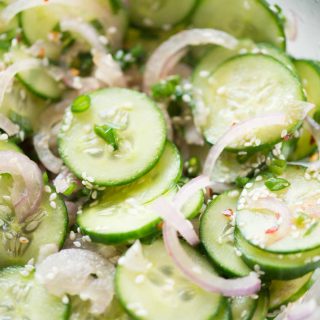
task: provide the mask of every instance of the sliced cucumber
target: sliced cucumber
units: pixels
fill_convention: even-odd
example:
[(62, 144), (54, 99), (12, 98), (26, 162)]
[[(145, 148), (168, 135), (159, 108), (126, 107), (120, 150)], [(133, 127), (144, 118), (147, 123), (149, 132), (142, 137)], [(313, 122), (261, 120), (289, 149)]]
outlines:
[(262, 194), (272, 197), (276, 197), (284, 202), (289, 208), (291, 215), (291, 226), (289, 231), (283, 238), (276, 241), (270, 241), (270, 236), (266, 230), (274, 228), (277, 224), (275, 214), (266, 210), (249, 210), (245, 204), (243, 209), (237, 211), (236, 225), (239, 231), (250, 243), (268, 252), (288, 254), (289, 253), (300, 253), (303, 251), (315, 249), (320, 247), (320, 241), (319, 237), (320, 229), (320, 224), (319, 217), (314, 213), (320, 193), (320, 182), (315, 178), (311, 178), (304, 168), (296, 166), (289, 166), (279, 178), (284, 179), (290, 183), (290, 186), (278, 191), (270, 191), (264, 183), (270, 178), (265, 177), (260, 181), (253, 181), (251, 188), (245, 188), (238, 201), (247, 204), (251, 200)]
[(10, 150), (8, 151), (22, 152), (20, 148), (15, 144), (9, 141), (0, 141), (0, 151), (6, 151)]
[(210, 47), (197, 65), (193, 73), (193, 83), (195, 87), (201, 89), (201, 87), (206, 85), (206, 78), (219, 67), (219, 65), (228, 59), (234, 56), (250, 53), (267, 55), (270, 56), (284, 64), (287, 68), (293, 71), (296, 69), (293, 63), (286, 53), (280, 49), (269, 44), (264, 43), (256, 44), (248, 39), (240, 40), (238, 46), (234, 49), (228, 49), (220, 46)]
[(200, 235), (201, 241), (210, 257), (222, 272), (230, 276), (246, 276), (251, 270), (236, 253), (233, 241), (233, 228), (231, 224), (233, 218), (227, 217), (224, 213), (225, 210), (230, 210), (231, 213), (235, 213), (238, 199), (238, 196), (234, 197), (233, 195), (234, 191), (233, 191), (219, 195), (216, 199), (211, 201), (201, 218), (200, 225)]
[[(67, 110), (59, 137), (59, 151), (62, 158), (71, 171), (82, 180), (88, 178), (93, 184), (108, 186), (123, 185), (138, 179), (152, 169), (158, 161), (163, 152), (166, 140), (166, 125), (162, 114), (156, 104), (145, 95), (132, 90), (115, 88), (96, 91), (87, 96), (90, 102), (90, 108), (80, 113), (72, 113), (70, 109)], [(106, 125), (114, 131), (118, 141), (117, 150), (97, 135), (94, 130), (96, 125), (101, 126)]]
[(269, 294), (267, 290), (266, 289), (262, 289), (259, 293), (259, 297), (258, 301), (257, 306), (251, 320), (265, 320), (267, 316), (269, 303)]
[(316, 249), (302, 253), (281, 255), (267, 252), (252, 245), (242, 237), (240, 233), (236, 231), (235, 234), (235, 243), (237, 247), (242, 254), (244, 261), (253, 268), (259, 268), (267, 275), (265, 276), (271, 279), (291, 280), (302, 276), (314, 270), (320, 266), (320, 249)]
[(228, 2), (221, 0), (203, 0), (193, 16), (192, 22), (193, 26), (203, 28), (212, 28), (222, 30), (239, 38), (249, 38), (257, 42), (267, 42), (284, 49), (286, 44), (283, 22), (277, 14), (269, 6), (265, 0), (229, 0)]
[(218, 312), (212, 319), (213, 320), (230, 320), (231, 318), (231, 314), (230, 307), (229, 303), (227, 299), (225, 299), (224, 303), (221, 303), (220, 308)]
[[(6, 33), (7, 32), (11, 32), (9, 31), (14, 30), (18, 28), (18, 20), (15, 16), (9, 23), (4, 21), (2, 18), (0, 21), (0, 34)], [(0, 3), (0, 12), (8, 5), (10, 1), (6, 0), (2, 0)]]
[(311, 286), (313, 282), (312, 277), (312, 273), (309, 273), (301, 277), (289, 281), (273, 280), (269, 288), (270, 294), (270, 298), (269, 309), (271, 312), (279, 309), (282, 305), (286, 305), (291, 302), (298, 300)]
[[(301, 85), (296, 75), (281, 63), (270, 56), (258, 54), (246, 54), (233, 57), (220, 65), (207, 80), (207, 85), (203, 86), (201, 90), (204, 103), (208, 115), (200, 126), (206, 138), (210, 143), (215, 144), (220, 137), (235, 123), (243, 121), (256, 116), (266, 115), (278, 112), (284, 112), (291, 116), (291, 123), (285, 127), (281, 126), (276, 126), (273, 128), (268, 127), (252, 132), (250, 136), (246, 137), (238, 137), (242, 142), (236, 142), (228, 148), (235, 150), (239, 149), (256, 150), (261, 148), (266, 144), (273, 144), (279, 141), (282, 130), (287, 130), (288, 133), (292, 132), (300, 123), (301, 116), (299, 110), (293, 111), (295, 100), (304, 100), (304, 97)], [(195, 117), (199, 116), (197, 113), (204, 111), (197, 108), (195, 110)], [(252, 141), (246, 146), (244, 146), (243, 140)]]
[(127, 314), (123, 309), (115, 297), (111, 303), (111, 304), (103, 314), (98, 315), (94, 315), (89, 312), (90, 306), (90, 302), (82, 300), (76, 296), (73, 296), (71, 303), (71, 314), (69, 320), (131, 320)]
[(161, 28), (165, 30), (177, 24), (186, 18), (195, 6), (198, 0), (186, 0), (182, 1), (168, 0), (135, 0), (130, 2), (129, 10), (130, 14), (130, 18), (135, 25), (143, 27), (160, 29)]
[[(161, 195), (169, 190), (166, 196), (171, 198), (175, 193), (175, 184), (181, 173), (180, 158), (175, 147), (170, 143), (168, 143), (164, 154), (154, 169), (144, 177), (126, 187), (113, 188), (105, 191), (97, 205), (84, 207), (83, 211), (78, 217), (77, 221), (83, 233), (88, 234), (94, 241), (106, 243), (118, 243), (147, 236), (154, 233), (158, 230), (157, 227), (161, 220), (157, 214), (150, 209), (150, 204), (152, 204), (152, 200)], [(199, 191), (183, 206), (182, 211), (186, 217), (191, 219), (199, 213), (204, 201), (203, 191)]]
[(10, 92), (6, 93), (4, 97), (3, 103), (1, 107), (1, 112), (11, 119), (15, 123), (17, 123), (24, 132), (28, 135), (38, 130), (40, 124), (39, 121), (39, 117), (40, 113), (44, 110), (46, 106), (45, 101), (36, 97), (26, 90), (22, 84), (15, 82)]
[[(205, 320), (210, 319), (218, 313), (220, 305), (224, 300), (221, 295), (207, 292), (195, 285), (185, 278), (179, 269), (177, 269), (167, 252), (162, 241), (159, 240), (150, 245), (143, 245), (143, 253), (146, 259), (152, 263), (152, 267), (144, 273), (134, 271), (127, 267), (118, 265), (116, 273), (116, 291), (118, 298), (125, 309), (134, 319), (155, 320), (174, 320), (178, 319), (191, 320)], [(212, 269), (206, 260), (193, 249), (186, 246), (186, 248), (196, 261), (205, 267)]]
[[(20, 25), (22, 29), (24, 37), (27, 43), (31, 45), (41, 39), (44, 43), (44, 47), (46, 50), (46, 55), (51, 59), (58, 59), (62, 46), (61, 42), (54, 36), (50, 42), (49, 35), (64, 18), (75, 18), (80, 17), (88, 22), (95, 20), (98, 20), (102, 25), (106, 35), (108, 35), (109, 27), (114, 27), (116, 31), (116, 34), (109, 34), (111, 44), (117, 47), (119, 46), (127, 26), (127, 16), (125, 11), (121, 8), (115, 14), (111, 9), (111, 0), (91, 0), (85, 7), (73, 6), (55, 5), (36, 7), (22, 12), (19, 17)], [(37, 27), (41, 24), (41, 28)]]
[(0, 266), (19, 265), (25, 264), (32, 258), (37, 259), (40, 247), (47, 244), (55, 244), (59, 249), (63, 245), (66, 235), (68, 224), (67, 212), (63, 202), (58, 196), (54, 201), (56, 208), (53, 208), (50, 199), (49, 201), (50, 194), (44, 192), (42, 203), (38, 211), (34, 214), (26, 219), (23, 223), (19, 223), (14, 215), (14, 210), (11, 203), (10, 198), (12, 184), (12, 180), (11, 176), (7, 174), (0, 175), (0, 219), (1, 225), (0, 232), (1, 236), (0, 245)]
[(10, 268), (5, 268), (0, 271), (0, 295), (1, 299), (0, 314), (0, 319), (24, 319), (41, 320), (45, 319), (50, 320), (68, 320), (69, 310), (69, 306), (61, 302), (61, 298), (58, 298), (49, 294), (46, 289), (37, 282), (34, 277), (34, 272), (30, 272), (29, 275), (27, 269), (22, 267), (8, 267)]
[[(42, 66), (37, 68), (26, 71), (20, 73), (16, 76), (19, 81), (31, 92), (40, 98), (54, 100), (59, 100), (63, 94), (64, 88), (63, 84), (55, 80), (48, 72), (44, 66)], [(28, 54), (25, 53), (23, 49), (19, 49), (12, 52), (12, 61), (15, 62), (24, 60), (29, 58)]]
[(231, 309), (232, 319), (235, 320), (250, 320), (252, 317), (257, 306), (257, 299), (254, 299), (250, 297), (236, 297), (232, 299), (231, 305)]
[[(295, 60), (294, 62), (296, 69), (304, 87), (306, 95), (308, 101), (315, 104), (318, 108), (312, 112), (312, 113), (320, 108), (320, 67), (319, 63), (313, 61), (307, 60)], [(297, 143), (296, 148), (290, 156), (290, 160), (296, 161), (302, 159), (311, 155), (316, 149), (316, 144), (312, 136), (304, 125)]]

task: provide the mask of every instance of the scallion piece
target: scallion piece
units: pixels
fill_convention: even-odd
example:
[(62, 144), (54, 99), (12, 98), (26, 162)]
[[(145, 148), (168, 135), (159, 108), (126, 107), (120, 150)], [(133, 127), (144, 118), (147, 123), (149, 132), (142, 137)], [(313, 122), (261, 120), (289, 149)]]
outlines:
[(118, 142), (118, 138), (116, 132), (116, 130), (112, 128), (107, 125), (95, 125), (94, 128), (94, 132), (107, 143), (112, 146), (114, 150), (117, 150), (119, 147)]

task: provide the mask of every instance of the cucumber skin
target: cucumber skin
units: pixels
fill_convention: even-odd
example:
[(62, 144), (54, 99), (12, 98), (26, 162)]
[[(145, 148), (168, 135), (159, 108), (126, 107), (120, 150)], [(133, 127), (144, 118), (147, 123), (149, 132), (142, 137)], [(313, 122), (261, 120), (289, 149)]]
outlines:
[[(121, 183), (117, 182), (100, 183), (95, 183), (96, 185), (101, 186), (111, 187), (116, 186), (122, 186), (130, 183), (142, 177), (154, 168), (159, 161), (164, 151), (166, 144), (167, 139), (164, 137), (162, 147), (158, 155), (143, 171), (136, 175), (131, 177), (126, 180), (121, 181)], [(63, 150), (62, 145), (63, 138), (61, 134), (58, 134), (57, 141), (58, 148), (58, 152), (61, 158), (70, 171), (78, 178), (82, 181), (82, 172), (76, 172), (73, 167), (67, 159)], [(163, 115), (161, 110), (153, 100), (146, 95), (140, 92), (135, 91), (135, 93), (142, 94), (146, 97), (153, 106), (155, 110), (159, 115), (163, 125), (165, 137), (167, 136), (166, 122)], [(131, 89), (107, 88), (102, 88), (90, 93), (97, 94), (106, 90), (129, 90)]]
[[(280, 267), (282, 268), (277, 267), (276, 262), (272, 264), (261, 264), (261, 261), (256, 260), (252, 257), (247, 256), (241, 251), (241, 247), (238, 242), (236, 235), (235, 238), (235, 243), (237, 248), (243, 253), (241, 257), (249, 267), (254, 268), (255, 265), (259, 265), (264, 272), (266, 273), (265, 277), (266, 279), (283, 280), (292, 280), (300, 277), (320, 267), (320, 261), (316, 262), (313, 262), (299, 266), (295, 266), (294, 268), (286, 267)], [(235, 231), (235, 235), (238, 233)], [(318, 252), (320, 255), (320, 250)]]
[[(82, 228), (79, 222), (77, 225), (80, 229), (82, 233), (87, 235), (95, 242), (106, 244), (122, 244), (127, 243), (134, 240), (144, 238), (161, 232), (161, 226), (162, 218), (157, 219), (152, 221), (148, 224), (145, 225), (139, 229), (124, 233), (105, 234), (89, 231), (83, 227)], [(201, 208), (203, 204), (204, 196), (202, 192), (201, 201), (194, 210), (188, 217), (188, 219), (193, 219), (198, 215)]]
[[(224, 275), (228, 277), (239, 277), (243, 276), (242, 274), (238, 274), (226, 268), (222, 265), (220, 264), (218, 260), (212, 257), (208, 253), (203, 242), (204, 241), (201, 241), (201, 245), (206, 253), (206, 254), (209, 259), (218, 270)], [(202, 233), (203, 235), (203, 228), (204, 228), (203, 224), (203, 220), (210, 208), (215, 205), (215, 202), (219, 200), (219, 196), (218, 196), (210, 202), (206, 208), (206, 209), (202, 216), (201, 216), (199, 232), (200, 238), (201, 239), (203, 238)]]
[(287, 299), (269, 309), (268, 311), (271, 312), (278, 310), (282, 305), (286, 305), (297, 300), (302, 297), (307, 290), (309, 290), (314, 283), (314, 281), (311, 276), (311, 278), (297, 291), (297, 292)]

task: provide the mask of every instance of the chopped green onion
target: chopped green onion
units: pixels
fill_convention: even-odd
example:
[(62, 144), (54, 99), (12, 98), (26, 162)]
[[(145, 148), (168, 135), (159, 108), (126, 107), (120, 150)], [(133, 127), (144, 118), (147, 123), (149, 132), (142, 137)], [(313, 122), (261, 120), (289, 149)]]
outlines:
[(306, 231), (303, 236), (305, 237), (308, 236), (315, 230), (319, 223), (319, 221), (317, 221), (311, 224), (311, 225)]
[(72, 102), (71, 111), (74, 113), (80, 113), (85, 111), (88, 110), (91, 104), (91, 98), (87, 95), (82, 95), (75, 99), (73, 103)]
[(240, 177), (240, 176), (236, 178), (235, 182), (238, 187), (242, 188), (248, 183), (250, 179), (247, 177)]
[(287, 166), (287, 164), (286, 160), (277, 159), (273, 159), (268, 167), (269, 171), (277, 175), (281, 175), (283, 173)]
[(80, 76), (85, 77), (85, 76), (89, 76), (92, 72), (94, 65), (93, 61), (93, 57), (91, 53), (89, 52), (79, 52), (75, 58), (71, 63), (71, 67), (75, 69), (79, 70)]
[(116, 135), (116, 130), (112, 128), (107, 125), (100, 125), (102, 126), (95, 125), (94, 128), (94, 132), (107, 143), (112, 146), (114, 150), (117, 150), (119, 148), (117, 134)]
[(70, 196), (75, 192), (78, 187), (78, 186), (75, 182), (71, 182), (67, 189), (63, 192), (63, 195), (68, 197), (69, 196)]
[(197, 177), (199, 174), (201, 170), (201, 164), (199, 158), (193, 156), (188, 160), (184, 163), (186, 164), (184, 165), (187, 177), (192, 178)]
[(176, 75), (177, 76), (172, 76), (170, 77), (166, 80), (160, 82), (153, 85), (151, 89), (152, 91), (152, 96), (156, 99), (163, 99), (168, 98), (176, 93), (176, 88), (181, 82), (181, 77)]
[(290, 186), (290, 182), (285, 179), (281, 178), (270, 177), (265, 183), (265, 185), (269, 190), (274, 191), (279, 191), (284, 189)]
[(314, 116), (313, 117), (316, 122), (320, 124), (320, 110), (318, 109), (314, 114)]

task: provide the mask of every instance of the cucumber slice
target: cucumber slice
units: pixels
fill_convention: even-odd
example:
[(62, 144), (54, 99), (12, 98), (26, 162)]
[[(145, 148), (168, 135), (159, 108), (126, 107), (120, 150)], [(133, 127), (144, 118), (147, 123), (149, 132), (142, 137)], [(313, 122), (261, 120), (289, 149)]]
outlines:
[(9, 151), (22, 152), (20, 148), (15, 144), (9, 141), (0, 141), (0, 151)]
[(213, 72), (225, 61), (230, 58), (238, 55), (250, 53), (267, 55), (272, 57), (285, 65), (289, 70), (295, 71), (295, 67), (293, 63), (286, 53), (280, 49), (270, 44), (264, 43), (256, 44), (248, 39), (240, 40), (238, 45), (236, 49), (229, 49), (219, 46), (210, 47), (197, 65), (193, 73), (193, 83), (197, 88), (201, 89), (201, 87), (206, 85), (206, 78)]
[[(54, 36), (52, 42), (48, 38), (49, 36), (62, 19), (72, 17), (76, 18), (80, 17), (86, 21), (89, 22), (97, 19), (102, 25), (107, 36), (110, 27), (114, 27), (117, 32), (111, 35), (110, 39), (111, 45), (118, 47), (120, 44), (127, 26), (127, 14), (121, 7), (116, 13), (112, 11), (110, 1), (108, 0), (91, 0), (87, 5), (85, 10), (78, 6), (73, 7), (60, 5), (51, 5), (47, 7), (36, 7), (22, 12), (19, 17), (19, 21), (23, 32), (24, 38), (29, 45), (31, 45), (40, 40), (44, 42), (44, 46), (47, 56), (51, 59), (58, 59), (62, 47), (60, 42)], [(41, 24), (41, 28), (37, 27)]]
[[(205, 320), (210, 319), (218, 313), (220, 305), (224, 300), (221, 295), (207, 292), (195, 285), (185, 278), (179, 269), (177, 269), (167, 252), (162, 241), (159, 240), (150, 245), (142, 245), (144, 257), (152, 263), (152, 267), (142, 274), (131, 270), (125, 266), (118, 265), (116, 272), (116, 290), (117, 296), (123, 306), (126, 310), (134, 319), (155, 320), (161, 319), (172, 320), (180, 319), (189, 320)], [(193, 249), (186, 246), (190, 255), (204, 267), (212, 268), (204, 258)], [(141, 283), (136, 280), (142, 276), (143, 280)]]
[(225, 298), (224, 303), (221, 303), (220, 308), (217, 314), (211, 319), (214, 320), (229, 320), (231, 319), (231, 315), (230, 306), (227, 299), (226, 300)]
[(312, 277), (312, 273), (308, 273), (302, 277), (288, 281), (274, 280), (271, 283), (270, 288), (269, 286), (270, 296), (269, 311), (274, 311), (278, 309), (283, 305), (287, 305), (288, 303), (293, 302), (297, 300), (312, 286), (313, 282)]
[[(60, 154), (65, 163), (74, 174), (81, 179), (88, 177), (94, 184), (108, 186), (124, 185), (136, 180), (147, 173), (155, 166), (163, 152), (166, 140), (166, 126), (162, 113), (155, 103), (144, 94), (128, 89), (113, 88), (100, 90), (92, 93), (88, 96), (91, 104), (89, 109), (80, 113), (72, 113), (69, 108), (65, 115), (58, 141)], [(117, 151), (93, 132), (96, 125), (107, 125), (115, 131), (119, 145)]]
[(90, 306), (90, 302), (82, 300), (76, 296), (73, 296), (71, 302), (71, 314), (69, 320), (130, 320), (130, 319), (117, 300), (114, 298), (111, 304), (103, 314), (99, 315), (94, 315), (89, 312)]
[(33, 258), (36, 260), (38, 256), (40, 247), (47, 244), (54, 244), (60, 248), (63, 244), (67, 233), (68, 221), (67, 212), (64, 203), (59, 197), (54, 201), (56, 208), (51, 207), (49, 198), (50, 194), (44, 192), (42, 203), (37, 213), (26, 219), (23, 223), (19, 223), (15, 217), (11, 202), (8, 197), (10, 197), (12, 184), (12, 180), (11, 176), (7, 174), (0, 175), (0, 222), (1, 226), (0, 231), (1, 236), (0, 247), (0, 266), (23, 265)]
[(236, 253), (233, 242), (230, 238), (233, 232), (233, 228), (230, 223), (232, 220), (223, 214), (225, 210), (230, 209), (235, 213), (238, 199), (238, 196), (234, 196), (235, 191), (231, 191), (220, 195), (210, 202), (205, 212), (202, 216), (200, 222), (200, 237), (206, 251), (217, 267), (222, 270), (223, 273), (229, 276), (244, 276), (249, 274), (251, 270)]
[(302, 276), (314, 270), (320, 266), (320, 249), (315, 249), (310, 251), (294, 254), (288, 254), (284, 255), (271, 253), (262, 250), (252, 245), (244, 239), (242, 235), (236, 230), (235, 235), (235, 242), (236, 246), (242, 254), (241, 256), (246, 263), (253, 268), (259, 268), (266, 273), (266, 277), (271, 279), (288, 280), (294, 279)]
[(231, 309), (232, 319), (237, 320), (250, 320), (252, 317), (255, 310), (257, 306), (257, 299), (254, 299), (250, 297), (236, 297), (232, 299), (231, 305)]
[[(9, 31), (14, 30), (18, 28), (18, 20), (15, 16), (9, 23), (5, 22), (1, 19), (0, 22), (0, 34), (6, 33), (7, 32), (11, 32)], [(11, 2), (7, 0), (6, 0), (0, 2), (0, 12)]]
[(182, 1), (168, 0), (135, 0), (130, 2), (129, 9), (130, 17), (132, 22), (137, 26), (151, 28), (160, 29), (160, 28), (165, 30), (177, 24), (185, 19), (191, 13), (195, 6), (198, 0), (186, 0)]
[[(320, 94), (319, 90), (320, 86), (320, 65), (316, 62), (308, 60), (295, 60), (294, 62), (296, 69), (304, 87), (306, 95), (308, 101), (315, 104), (319, 110), (320, 106)], [(316, 149), (316, 145), (314, 139), (305, 126), (304, 125), (297, 143), (296, 148), (290, 156), (290, 160), (294, 161), (302, 159), (311, 155)], [(315, 111), (314, 109), (312, 113)]]
[[(41, 98), (46, 99), (54, 100), (55, 101), (60, 99), (62, 95), (64, 90), (64, 86), (53, 78), (44, 67), (41, 67), (22, 72), (16, 75), (16, 78), (32, 93)], [(17, 49), (12, 52), (12, 61), (15, 62), (30, 58), (29, 55), (24, 52), (23, 49)]]
[(256, 246), (268, 252), (288, 254), (289, 253), (300, 253), (303, 251), (315, 249), (320, 247), (320, 241), (319, 237), (320, 229), (320, 222), (318, 217), (313, 212), (319, 198), (320, 186), (320, 182), (315, 178), (311, 178), (304, 168), (300, 166), (289, 166), (280, 177), (288, 181), (290, 186), (279, 191), (271, 191), (266, 187), (265, 182), (269, 178), (265, 177), (260, 181), (256, 180), (252, 182), (252, 187), (244, 189), (238, 201), (246, 204), (251, 199), (263, 194), (270, 197), (274, 196), (283, 201), (290, 209), (292, 225), (288, 234), (283, 238), (274, 242), (268, 242), (268, 236), (267, 230), (274, 227), (277, 222), (274, 214), (266, 210), (248, 210), (245, 205), (243, 209), (237, 211), (236, 225), (238, 229), (247, 241)]
[(8, 117), (14, 122), (18, 124), (23, 131), (24, 131), (26, 135), (30, 135), (32, 132), (36, 132), (39, 128), (39, 115), (46, 107), (45, 101), (32, 95), (25, 87), (18, 82), (15, 82), (10, 92), (6, 93), (4, 97), (3, 103), (1, 107), (1, 112)]
[[(158, 215), (151, 210), (149, 206), (150, 202), (159, 196), (171, 189), (167, 196), (172, 197), (175, 192), (174, 188), (181, 174), (181, 161), (179, 153), (173, 144), (168, 142), (163, 155), (157, 165), (145, 176), (128, 186), (111, 188), (106, 190), (97, 204), (93, 206), (86, 206), (77, 219), (78, 224), (83, 233), (88, 234), (94, 241), (106, 243), (116, 243), (123, 242), (147, 236), (157, 231), (157, 227), (161, 220)], [(204, 201), (203, 191), (199, 191), (183, 206), (182, 211), (188, 218), (192, 218), (199, 213)]]
[(5, 268), (0, 271), (0, 295), (1, 299), (0, 314), (1, 319), (10, 319), (55, 320), (68, 320), (69, 308), (67, 304), (62, 303), (61, 299), (49, 294), (46, 289), (37, 282), (34, 277), (34, 272), (32, 272), (28, 275), (26, 268), (20, 267), (8, 267), (10, 268)]
[[(249, 137), (247, 137), (249, 141), (255, 140), (248, 146), (242, 147), (242, 149), (251, 150), (258, 150), (267, 145), (274, 144), (279, 140), (282, 130), (286, 130), (290, 133), (300, 124), (299, 111), (293, 111), (293, 104), (289, 101), (300, 100), (305, 100), (300, 82), (294, 73), (292, 72), (281, 63), (270, 56), (258, 54), (246, 54), (233, 57), (219, 66), (207, 80), (207, 85), (202, 87), (202, 97), (208, 115), (200, 128), (208, 141), (213, 144), (235, 123), (246, 120), (255, 116), (264, 115), (280, 112), (285, 112), (291, 116), (292, 123), (286, 127), (280, 126), (270, 127), (258, 130)], [(232, 150), (238, 150), (240, 147), (238, 142), (228, 148)], [(195, 108), (195, 116), (201, 111)]]
[(192, 23), (194, 27), (219, 29), (231, 34), (239, 38), (249, 38), (257, 42), (265, 42), (270, 43), (278, 47), (285, 49), (286, 43), (283, 22), (280, 18), (269, 6), (265, 0), (230, 0), (227, 2), (220, 0), (203, 0), (193, 16)]
[(259, 296), (259, 297), (256, 309), (253, 315), (251, 320), (265, 320), (267, 316), (269, 303), (269, 294), (267, 290), (265, 289), (264, 289), (260, 291)]

